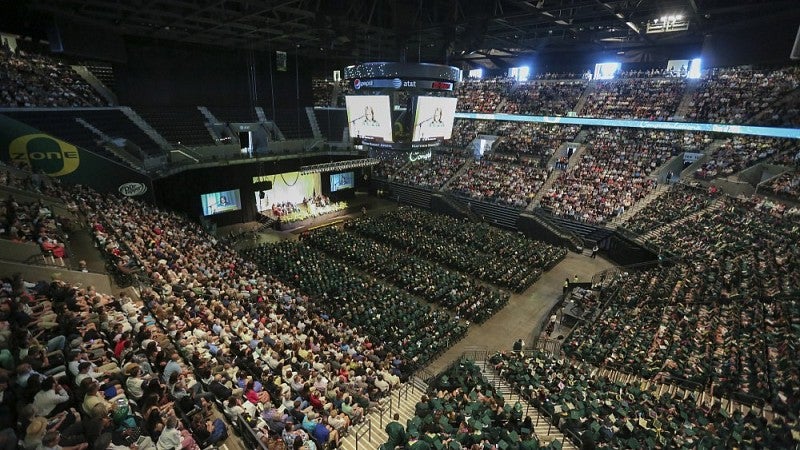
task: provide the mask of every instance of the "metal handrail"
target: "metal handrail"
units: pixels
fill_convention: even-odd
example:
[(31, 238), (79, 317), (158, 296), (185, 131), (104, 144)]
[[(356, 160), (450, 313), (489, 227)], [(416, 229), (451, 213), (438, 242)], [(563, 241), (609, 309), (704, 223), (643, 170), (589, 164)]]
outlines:
[(368, 436), (368, 441), (371, 442), (372, 426), (372, 421), (368, 418), (364, 418), (364, 422), (360, 425), (354, 430), (355, 450), (358, 450), (360, 440), (366, 433)]

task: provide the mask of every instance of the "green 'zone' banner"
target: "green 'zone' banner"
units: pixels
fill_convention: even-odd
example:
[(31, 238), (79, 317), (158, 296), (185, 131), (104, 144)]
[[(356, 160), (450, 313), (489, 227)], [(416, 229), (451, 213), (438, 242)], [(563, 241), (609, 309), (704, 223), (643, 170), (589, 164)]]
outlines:
[(152, 184), (150, 178), (120, 163), (102, 157), (38, 130), (4, 115), (0, 114), (0, 159), (16, 167), (24, 166), (35, 172), (47, 174), (68, 183), (89, 186), (101, 192), (114, 192), (129, 196), (143, 196), (150, 201), (153, 197)]

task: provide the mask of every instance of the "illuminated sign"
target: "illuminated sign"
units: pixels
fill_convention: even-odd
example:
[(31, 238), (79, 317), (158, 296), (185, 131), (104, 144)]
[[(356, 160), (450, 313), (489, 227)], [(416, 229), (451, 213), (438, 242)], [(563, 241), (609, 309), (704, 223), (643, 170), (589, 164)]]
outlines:
[(663, 122), (655, 121), (605, 119), (570, 117), (552, 116), (531, 116), (500, 113), (492, 114), (456, 112), (455, 118), (460, 119), (492, 120), (501, 121), (523, 122), (595, 126), (656, 129), (693, 131), (751, 135), (797, 139), (800, 139), (800, 128), (782, 128), (742, 125), (714, 124), (683, 122)]
[(423, 80), (404, 80), (397, 77), (392, 79), (377, 79), (365, 80), (357, 79), (353, 80), (353, 87), (357, 90), (364, 88), (383, 89), (402, 89), (406, 88), (423, 89), (435, 90), (452, 91), (454, 86), (452, 82)]

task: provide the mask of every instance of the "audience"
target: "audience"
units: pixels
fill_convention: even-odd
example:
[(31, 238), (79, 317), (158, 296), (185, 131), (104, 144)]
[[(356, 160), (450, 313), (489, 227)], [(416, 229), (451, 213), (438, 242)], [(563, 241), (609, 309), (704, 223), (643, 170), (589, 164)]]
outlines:
[(349, 232), (343, 232), (328, 228), (313, 233), (303, 240), (310, 245), (335, 257), (389, 281), (411, 294), (444, 306), (456, 314), (456, 318), (481, 323), (490, 317), (507, 303), (509, 295), (470, 280), (470, 278), (413, 254), (409, 254)]
[(416, 407), (416, 416), (408, 422), (406, 431), (397, 421), (386, 426), (389, 439), (386, 446), (393, 449), (400, 445), (409, 448), (461, 448), (475, 449), (489, 446), (504, 449), (510, 448), (531, 449), (560, 449), (562, 442), (556, 442), (541, 447), (533, 430), (534, 426), (530, 418), (524, 418), (525, 414), (521, 403), (509, 404), (504, 399), (481, 374), (479, 367), (469, 360), (460, 360), (430, 382), (428, 394), (422, 396)]
[(568, 430), (599, 447), (620, 448), (749, 447), (788, 448), (794, 444), (791, 429), (781, 418), (769, 423), (751, 411), (745, 414), (738, 410), (730, 411), (716, 399), (700, 402), (697, 393), (681, 395), (660, 391), (655, 384), (646, 385), (618, 382), (598, 374), (592, 366), (573, 360), (559, 359), (546, 352), (535, 351), (524, 355), (516, 353), (497, 353), (489, 359), (502, 378), (517, 389), (530, 403), (552, 416), (561, 430)]
[(514, 82), (512, 78), (494, 78), (479, 80), (468, 79), (457, 84), (455, 94), (458, 98), (457, 107), (457, 111), (484, 113), (494, 113), (497, 108), (506, 97)]
[(683, 184), (674, 184), (669, 191), (659, 197), (637, 212), (625, 225), (627, 229), (637, 234), (644, 234), (659, 227), (689, 216), (709, 206), (719, 196), (715, 194), (709, 194), (707, 189)]
[(659, 78), (657, 79), (627, 79), (596, 82), (594, 91), (591, 92), (580, 114), (589, 117), (602, 117), (624, 119), (640, 119), (658, 121), (664, 121), (670, 119), (675, 113), (686, 88), (686, 81), (682, 78)]
[(672, 266), (625, 274), (617, 286), (620, 294), (611, 298), (600, 311), (600, 318), (589, 327), (578, 328), (563, 347), (567, 353), (590, 363), (618, 367), (626, 372), (656, 379), (686, 380), (700, 386), (711, 387), (716, 395), (729, 395), (749, 401), (760, 399), (782, 413), (798, 414), (798, 379), (800, 367), (795, 359), (797, 331), (792, 322), (798, 306), (794, 295), (800, 286), (800, 257), (794, 244), (800, 236), (796, 223), (800, 210), (756, 198), (741, 200), (724, 197), (708, 207), (660, 229), (651, 239), (654, 245), (685, 260)]
[(683, 151), (698, 151), (711, 141), (710, 136), (700, 133), (639, 129), (607, 128), (592, 129), (586, 140), (587, 148), (574, 168), (561, 174), (554, 185), (542, 197), (541, 205), (556, 215), (584, 222), (599, 224), (604, 223), (621, 214), (652, 191), (656, 181), (649, 177), (650, 173), (674, 156)]
[(367, 218), (353, 223), (351, 230), (370, 238), (416, 254), (482, 280), (519, 292), (526, 289), (537, 280), (544, 270), (548, 270), (565, 256), (566, 250), (499, 230), (486, 224), (467, 222), (412, 208), (404, 208), (385, 214), (378, 218)]
[(797, 154), (800, 145), (795, 140), (742, 135), (737, 135), (727, 139), (695, 173), (695, 177), (701, 179), (710, 179), (732, 175), (762, 160), (785, 151), (791, 154)]
[(514, 114), (558, 116), (566, 116), (568, 112), (573, 111), (586, 87), (586, 81), (554, 81), (542, 82), (532, 81), (517, 85), (508, 96), (503, 112)]
[[(767, 109), (785, 95), (800, 86), (800, 67), (793, 66), (774, 70), (754, 69), (747, 67), (723, 68), (713, 69), (694, 95), (687, 119), (694, 122), (713, 123), (743, 124), (760, 112)], [(767, 114), (764, 121), (768, 123), (775, 120)]]
[(466, 162), (467, 158), (462, 152), (456, 151), (449, 153), (443, 150), (438, 150), (432, 153), (430, 158), (414, 159), (402, 170), (396, 172), (393, 181), (400, 183), (429, 188), (437, 189), (450, 179), (462, 165)]
[(5, 46), (0, 46), (0, 107), (75, 107), (106, 106), (105, 102), (98, 95), (85, 81), (67, 65), (48, 56), (30, 53), (20, 50), (15, 53)]

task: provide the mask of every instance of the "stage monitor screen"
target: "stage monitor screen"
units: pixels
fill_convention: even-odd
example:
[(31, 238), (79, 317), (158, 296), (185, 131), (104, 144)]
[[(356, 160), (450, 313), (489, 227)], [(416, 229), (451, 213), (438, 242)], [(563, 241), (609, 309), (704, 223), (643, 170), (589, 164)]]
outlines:
[(417, 98), (417, 104), (412, 141), (420, 141), (436, 139), (451, 139), (457, 101), (456, 97), (431, 97), (421, 96)]
[(330, 177), (331, 192), (339, 191), (346, 189), (350, 189), (354, 187), (354, 172), (346, 172), (340, 173), (331, 174)]
[(389, 96), (385, 95), (375, 95), (373, 96), (346, 96), (346, 107), (348, 118), (350, 136), (354, 138), (364, 138), (381, 139), (386, 142), (392, 142), (392, 123)]
[(221, 213), (240, 210), (241, 208), (240, 193), (239, 189), (211, 193), (201, 194), (201, 200), (204, 216), (208, 216)]

